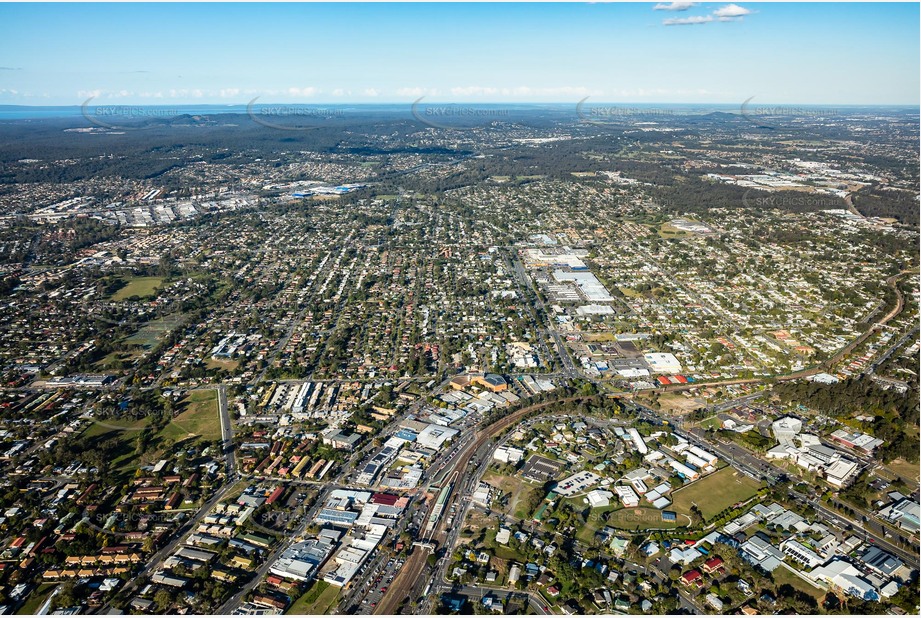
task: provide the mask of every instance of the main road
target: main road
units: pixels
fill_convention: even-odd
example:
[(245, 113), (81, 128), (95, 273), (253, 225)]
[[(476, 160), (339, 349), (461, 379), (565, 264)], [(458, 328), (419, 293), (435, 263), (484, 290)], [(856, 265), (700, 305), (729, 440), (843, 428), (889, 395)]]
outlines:
[(222, 384), (217, 387), (218, 408), (218, 412), (220, 420), (223, 451), (225, 457), (226, 469), (226, 476), (229, 481), (235, 478), (236, 474), (235, 455), (235, 449), (233, 441), (233, 429), (231, 419), (229, 413), (226, 391), (226, 387)]

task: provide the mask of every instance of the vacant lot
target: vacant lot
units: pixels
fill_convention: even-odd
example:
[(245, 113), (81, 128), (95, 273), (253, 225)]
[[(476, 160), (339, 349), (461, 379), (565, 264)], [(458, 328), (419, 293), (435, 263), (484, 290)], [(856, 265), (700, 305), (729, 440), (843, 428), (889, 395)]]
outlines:
[(616, 340), (615, 334), (608, 332), (603, 332), (599, 333), (584, 334), (583, 337), (585, 341), (590, 342), (611, 342)]
[(109, 419), (94, 421), (84, 432), (82, 436), (88, 438), (103, 435), (114, 431), (125, 432), (140, 432), (148, 423), (148, 419), (133, 420)]
[(700, 399), (687, 396), (681, 393), (664, 393), (659, 397), (658, 401), (660, 408), (663, 412), (680, 415), (688, 413), (706, 404), (705, 400)]
[(164, 440), (175, 442), (191, 436), (197, 436), (204, 440), (219, 440), (221, 436), (221, 429), (217, 406), (217, 392), (209, 389), (191, 391), (179, 402), (179, 409), (183, 411), (171, 421), (160, 433)]
[(678, 513), (690, 514), (692, 505), (696, 504), (705, 519), (709, 519), (728, 507), (748, 499), (756, 494), (761, 484), (731, 467), (726, 467), (684, 488), (676, 490), (673, 494), (673, 503), (670, 508)]
[(224, 369), (228, 371), (234, 371), (240, 365), (239, 361), (228, 359), (220, 359), (209, 358), (205, 364), (207, 368), (211, 369), (215, 368)]
[(919, 468), (918, 464), (912, 464), (903, 459), (897, 459), (887, 465), (888, 469), (905, 480), (910, 480), (916, 482), (919, 480)]
[(127, 280), (125, 285), (113, 294), (112, 300), (119, 301), (128, 299), (136, 296), (140, 298), (151, 298), (156, 296), (157, 290), (162, 286), (163, 278), (159, 277), (135, 277)]
[(503, 512), (518, 519), (528, 519), (532, 514), (527, 507), (532, 495), (543, 490), (513, 477), (501, 475), (489, 470), (483, 477), (483, 481), (498, 489), (504, 494), (511, 494), (506, 505), (501, 508)]

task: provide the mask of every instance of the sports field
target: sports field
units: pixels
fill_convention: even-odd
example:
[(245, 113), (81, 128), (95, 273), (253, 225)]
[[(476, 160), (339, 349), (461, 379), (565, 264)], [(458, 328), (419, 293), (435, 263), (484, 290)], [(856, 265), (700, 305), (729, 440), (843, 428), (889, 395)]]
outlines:
[(690, 514), (692, 505), (696, 504), (705, 519), (709, 519), (728, 507), (748, 499), (755, 495), (760, 488), (761, 484), (731, 467), (726, 467), (683, 488), (676, 490), (672, 495), (673, 503), (670, 508), (680, 514)]
[(155, 296), (158, 289), (162, 286), (163, 278), (159, 277), (135, 277), (127, 280), (126, 284), (112, 295), (112, 300), (117, 301), (125, 300), (135, 296), (142, 298), (151, 298)]

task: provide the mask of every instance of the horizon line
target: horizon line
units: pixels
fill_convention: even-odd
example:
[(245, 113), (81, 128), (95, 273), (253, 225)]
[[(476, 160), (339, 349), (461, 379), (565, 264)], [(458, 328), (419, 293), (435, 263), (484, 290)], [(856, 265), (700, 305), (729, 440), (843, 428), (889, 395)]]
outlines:
[(146, 103), (118, 103), (112, 102), (56, 104), (38, 104), (0, 103), (0, 108), (74, 108), (79, 109), (85, 106), (132, 107), (169, 107), (173, 106), (196, 107), (204, 106), (231, 107), (258, 107), (276, 105), (301, 106), (351, 106), (406, 105), (420, 104), (429, 105), (487, 105), (499, 107), (520, 105), (541, 106), (572, 106), (581, 103), (588, 105), (648, 106), (657, 105), (700, 106), (734, 106), (739, 107), (746, 105), (753, 107), (776, 106), (798, 106), (815, 107), (828, 106), (872, 108), (877, 107), (895, 107), (918, 108), (921, 112), (921, 103), (836, 103), (830, 102), (818, 103), (784, 102), (773, 101), (765, 102), (721, 102), (676, 102), (658, 101), (648, 102), (595, 100), (588, 102), (585, 98), (579, 101), (479, 101), (452, 101), (426, 100), (423, 104), (421, 99), (410, 101), (382, 101), (290, 102), (282, 101), (251, 103), (204, 102)]

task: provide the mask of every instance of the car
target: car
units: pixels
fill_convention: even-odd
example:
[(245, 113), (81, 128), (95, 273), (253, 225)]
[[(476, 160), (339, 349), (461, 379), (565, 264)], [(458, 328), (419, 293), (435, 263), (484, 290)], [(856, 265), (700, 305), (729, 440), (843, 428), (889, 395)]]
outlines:
[(387, 590), (388, 589), (387, 586), (383, 586), (385, 587), (381, 587), (380, 591), (383, 593), (385, 593)]
[(376, 607), (377, 603), (376, 602), (372, 602), (371, 605), (371, 607)]

